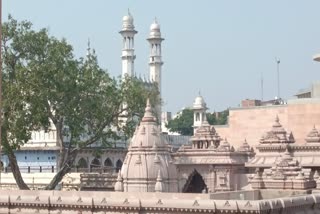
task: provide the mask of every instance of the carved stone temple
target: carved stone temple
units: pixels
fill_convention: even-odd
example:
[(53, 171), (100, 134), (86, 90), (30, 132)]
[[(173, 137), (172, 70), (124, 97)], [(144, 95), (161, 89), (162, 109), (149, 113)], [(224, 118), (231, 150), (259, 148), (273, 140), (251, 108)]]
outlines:
[(152, 109), (148, 99), (144, 116), (136, 130), (128, 149), (128, 152), (118, 176), (117, 182), (115, 186), (115, 191), (134, 192), (178, 192), (178, 187), (177, 172), (170, 153), (170, 148), (167, 142), (160, 137), (160, 128), (155, 117), (152, 113)]

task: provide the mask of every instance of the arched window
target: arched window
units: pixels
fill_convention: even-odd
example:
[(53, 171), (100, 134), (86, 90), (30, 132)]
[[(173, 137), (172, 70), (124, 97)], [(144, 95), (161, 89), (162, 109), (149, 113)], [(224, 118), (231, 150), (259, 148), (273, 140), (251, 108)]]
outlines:
[(109, 167), (113, 167), (113, 164), (111, 160), (109, 159), (111, 158), (107, 158), (104, 163), (104, 166)]
[(98, 158), (94, 158), (91, 163), (90, 165), (90, 169), (94, 169), (101, 168), (101, 163), (99, 159)]
[(121, 168), (123, 164), (121, 160), (119, 159), (116, 163), (116, 172), (118, 172)]
[(80, 158), (78, 162), (78, 167), (81, 168), (88, 168), (88, 164), (86, 160), (84, 158)]

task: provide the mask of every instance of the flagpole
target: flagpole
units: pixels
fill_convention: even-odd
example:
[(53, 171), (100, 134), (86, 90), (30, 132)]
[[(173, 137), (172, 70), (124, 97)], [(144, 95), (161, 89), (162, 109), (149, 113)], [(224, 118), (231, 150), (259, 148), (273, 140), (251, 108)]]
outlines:
[(279, 75), (280, 77), (279, 73), (279, 69), (280, 59), (276, 57), (277, 69), (277, 87), (278, 91), (277, 89), (277, 96), (279, 100), (280, 98), (280, 79)]

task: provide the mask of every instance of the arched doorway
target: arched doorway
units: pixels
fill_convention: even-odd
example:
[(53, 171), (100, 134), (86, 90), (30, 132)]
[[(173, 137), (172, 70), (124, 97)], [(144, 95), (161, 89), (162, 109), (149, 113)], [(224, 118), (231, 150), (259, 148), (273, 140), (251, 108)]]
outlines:
[(99, 170), (100, 168), (101, 170), (101, 163), (99, 159), (95, 158), (94, 158), (91, 163), (90, 166), (90, 170), (91, 172), (95, 171), (93, 172), (98, 172)]
[(116, 172), (118, 172), (121, 168), (123, 164), (121, 160), (119, 159), (116, 163)]
[(182, 191), (185, 193), (203, 193), (201, 192), (206, 191), (207, 187), (201, 175), (195, 170), (194, 170), (188, 178), (186, 183)]

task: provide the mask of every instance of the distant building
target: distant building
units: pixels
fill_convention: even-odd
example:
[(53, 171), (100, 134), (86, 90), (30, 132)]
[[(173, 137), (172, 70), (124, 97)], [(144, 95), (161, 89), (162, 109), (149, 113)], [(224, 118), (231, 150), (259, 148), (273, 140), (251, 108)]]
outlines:
[(313, 82), (311, 86), (308, 88), (299, 90), (295, 95), (298, 99), (307, 98), (320, 98), (320, 81), (315, 81), (317, 82)]

